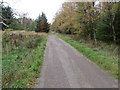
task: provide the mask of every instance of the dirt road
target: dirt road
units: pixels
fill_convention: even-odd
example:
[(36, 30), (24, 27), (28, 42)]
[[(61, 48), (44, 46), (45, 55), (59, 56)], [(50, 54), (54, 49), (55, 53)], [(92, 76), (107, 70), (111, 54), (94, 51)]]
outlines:
[(49, 40), (48, 38), (47, 46), (45, 52), (45, 58), (42, 69), (40, 78), (37, 79), (37, 83), (38, 82), (35, 87), (36, 88), (116, 88), (118, 87), (118, 83), (117, 80), (114, 79), (104, 71), (101, 69), (96, 65), (89, 60), (80, 53), (77, 51), (72, 47), (65, 42), (54, 35), (49, 35)]

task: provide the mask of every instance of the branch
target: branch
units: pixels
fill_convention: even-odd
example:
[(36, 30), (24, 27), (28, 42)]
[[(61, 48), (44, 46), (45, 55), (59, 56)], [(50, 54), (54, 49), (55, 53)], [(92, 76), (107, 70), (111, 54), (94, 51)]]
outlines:
[(10, 27), (2, 21), (1, 23), (0, 21), (0, 24), (2, 24), (6, 26), (6, 27)]

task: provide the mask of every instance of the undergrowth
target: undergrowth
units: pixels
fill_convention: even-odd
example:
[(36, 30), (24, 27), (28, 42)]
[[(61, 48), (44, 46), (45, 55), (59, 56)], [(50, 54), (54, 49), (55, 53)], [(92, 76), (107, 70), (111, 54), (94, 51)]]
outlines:
[(5, 88), (29, 88), (33, 86), (35, 82), (35, 80), (39, 75), (42, 64), (44, 54), (45, 46), (46, 48), (47, 35), (29, 34), (30, 35), (23, 34), (19, 34), (15, 33), (5, 32), (3, 35), (2, 45), (3, 49), (2, 54), (2, 87)]

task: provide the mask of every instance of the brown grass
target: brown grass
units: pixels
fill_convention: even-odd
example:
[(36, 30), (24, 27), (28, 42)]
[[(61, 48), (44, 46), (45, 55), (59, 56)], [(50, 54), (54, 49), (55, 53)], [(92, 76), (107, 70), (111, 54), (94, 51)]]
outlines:
[(42, 64), (43, 57), (47, 39), (47, 33), (37, 33), (33, 31), (12, 31), (6, 30), (8, 31), (0, 31), (0, 32), (2, 35), (2, 47), (1, 45), (2, 51), (2, 87), (8, 88), (6, 87), (13, 88), (25, 88), (30, 87), (34, 84), (34, 80), (38, 75), (39, 77), (39, 71)]
[[(29, 35), (36, 35), (34, 34), (39, 35), (48, 35), (46, 33), (42, 32), (37, 33), (34, 31), (22, 31), (24, 30), (20, 31), (16, 30), (18, 31), (8, 31), (10, 34), (16, 34)], [(0, 31), (0, 33), (3, 33), (3, 35), (6, 31)]]

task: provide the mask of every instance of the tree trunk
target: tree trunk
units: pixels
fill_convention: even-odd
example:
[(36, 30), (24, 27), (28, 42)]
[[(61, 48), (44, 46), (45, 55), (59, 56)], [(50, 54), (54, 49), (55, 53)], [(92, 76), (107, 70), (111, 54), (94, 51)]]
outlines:
[(116, 35), (114, 25), (112, 25), (113, 35), (113, 40), (116, 41)]
[(94, 29), (94, 37), (95, 45), (97, 42), (96, 35), (96, 31)]
[(91, 35), (89, 33), (89, 43), (91, 40)]
[(116, 41), (116, 34), (114, 25), (115, 15), (116, 14), (113, 14), (112, 25), (113, 38), (114, 41)]

